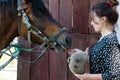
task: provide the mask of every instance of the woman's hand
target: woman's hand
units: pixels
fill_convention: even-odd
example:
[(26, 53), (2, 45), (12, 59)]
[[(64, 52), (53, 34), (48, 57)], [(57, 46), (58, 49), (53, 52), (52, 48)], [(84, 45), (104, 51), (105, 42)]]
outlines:
[(83, 80), (90, 80), (90, 74), (86, 73), (82, 75), (74, 74), (78, 79)]
[(76, 52), (80, 52), (80, 50), (76, 48), (77, 49), (72, 49), (68, 51), (68, 54), (71, 55)]
[(102, 74), (92, 74), (86, 73), (82, 75), (73, 74), (79, 79), (82, 80), (103, 80), (102, 76), (100, 75)]

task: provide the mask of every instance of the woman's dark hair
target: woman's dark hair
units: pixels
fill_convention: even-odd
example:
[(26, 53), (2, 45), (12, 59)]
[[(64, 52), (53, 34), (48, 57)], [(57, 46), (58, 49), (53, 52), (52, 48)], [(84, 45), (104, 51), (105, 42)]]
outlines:
[(114, 24), (116, 24), (117, 21), (119, 16), (117, 11), (114, 9), (113, 8), (113, 7), (118, 5), (120, 3), (116, 0), (114, 0), (114, 2), (111, 1), (110, 3), (104, 2), (100, 2), (93, 6), (91, 9), (92, 12), (95, 12), (98, 17), (103, 17), (103, 16), (107, 17), (109, 23)]

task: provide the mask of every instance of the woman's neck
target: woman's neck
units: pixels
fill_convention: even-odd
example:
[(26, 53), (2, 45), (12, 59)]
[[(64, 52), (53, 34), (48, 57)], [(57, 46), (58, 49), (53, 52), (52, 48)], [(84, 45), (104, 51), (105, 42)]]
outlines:
[(101, 33), (102, 37), (103, 37), (113, 32), (114, 29), (113, 25), (107, 25), (102, 29)]

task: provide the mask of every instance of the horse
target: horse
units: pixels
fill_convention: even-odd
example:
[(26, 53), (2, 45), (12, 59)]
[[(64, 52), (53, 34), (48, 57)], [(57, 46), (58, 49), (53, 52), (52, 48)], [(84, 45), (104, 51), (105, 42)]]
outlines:
[(23, 37), (31, 43), (36, 43), (34, 44), (42, 45), (42, 47), (46, 47), (49, 46), (55, 49), (56, 52), (60, 52), (67, 51), (71, 46), (71, 39), (67, 32), (66, 28), (59, 24), (51, 15), (48, 10), (45, 6), (42, 0), (0, 0), (0, 50), (1, 50), (7, 47), (14, 38), (18, 36), (22, 36)]

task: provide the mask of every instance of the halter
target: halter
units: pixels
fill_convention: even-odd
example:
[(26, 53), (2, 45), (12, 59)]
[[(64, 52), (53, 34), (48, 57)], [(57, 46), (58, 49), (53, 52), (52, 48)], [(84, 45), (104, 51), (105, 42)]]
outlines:
[(58, 44), (62, 47), (60, 48), (63, 48), (66, 52), (67, 50), (65, 47), (58, 43), (56, 43), (56, 39), (64, 32), (66, 31), (66, 28), (65, 27), (61, 29), (56, 33), (50, 37), (48, 38), (43, 32), (42, 34), (42, 30), (41, 32), (38, 28), (32, 26), (30, 22), (29, 23), (30, 20), (27, 15), (25, 11), (24, 10), (32, 6), (32, 4), (31, 3), (23, 4), (22, 5), (22, 0), (18, 0), (18, 10), (17, 8), (18, 12), (18, 31), (20, 34), (21, 20), (22, 18), (23, 20), (23, 22), (26, 26), (28, 30), (28, 34), (27, 39), (28, 37), (28, 42), (31, 43), (32, 42), (31, 39), (31, 33), (36, 35), (37, 36), (44, 41), (42, 43), (40, 46), (43, 47), (47, 44), (51, 42), (52, 42), (52, 44), (48, 46), (54, 46), (52, 45), (56, 46), (54, 45)]

